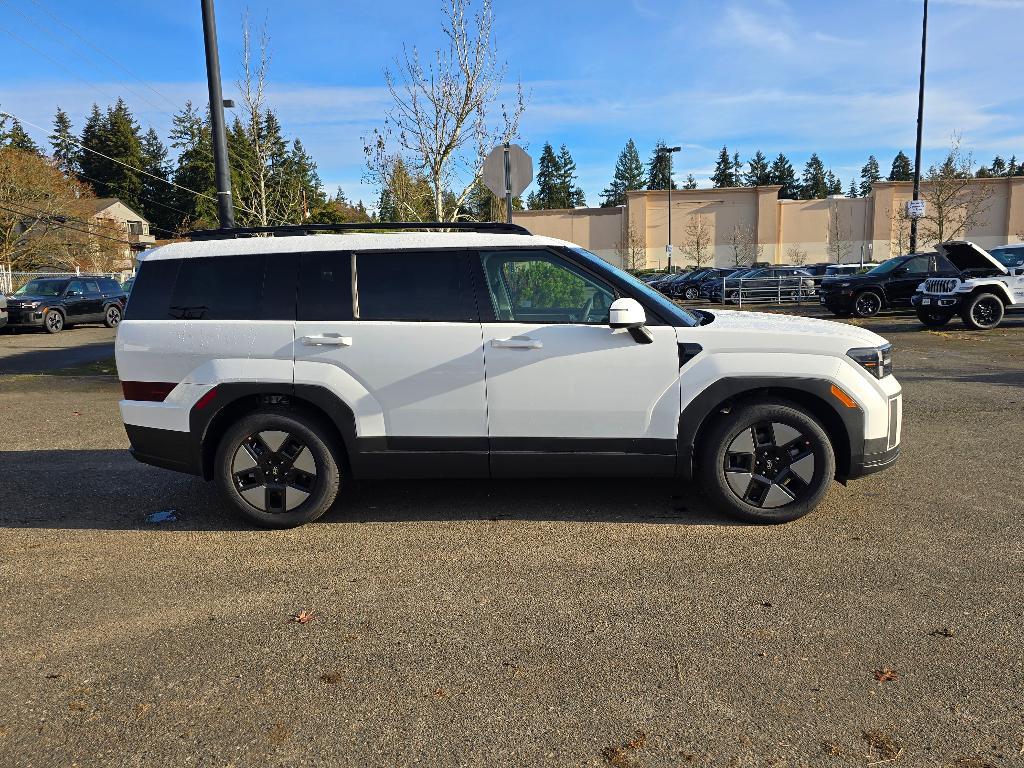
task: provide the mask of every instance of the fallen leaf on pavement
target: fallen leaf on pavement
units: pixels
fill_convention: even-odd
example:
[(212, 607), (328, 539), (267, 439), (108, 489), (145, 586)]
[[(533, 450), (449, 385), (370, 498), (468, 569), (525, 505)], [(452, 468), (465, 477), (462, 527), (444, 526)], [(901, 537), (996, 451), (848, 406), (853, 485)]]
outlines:
[(295, 623), (306, 624), (314, 618), (313, 612), (303, 610), (291, 616), (291, 621)]
[(886, 667), (873, 672), (875, 679), (880, 682), (884, 682), (896, 680), (898, 679), (898, 672), (890, 668)]

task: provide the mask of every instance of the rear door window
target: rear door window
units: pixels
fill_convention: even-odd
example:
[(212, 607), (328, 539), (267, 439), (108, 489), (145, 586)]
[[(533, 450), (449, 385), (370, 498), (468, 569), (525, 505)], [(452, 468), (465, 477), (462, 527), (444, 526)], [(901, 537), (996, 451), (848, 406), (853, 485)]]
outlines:
[(299, 294), (297, 307), (298, 319), (302, 321), (344, 321), (353, 319), (352, 267), (353, 255), (347, 251), (320, 251), (301, 254), (300, 262)]
[(435, 251), (360, 252), (356, 257), (356, 278), (358, 317), (363, 320), (418, 321), (423, 322), (477, 322), (478, 318), (468, 257), (465, 251)]

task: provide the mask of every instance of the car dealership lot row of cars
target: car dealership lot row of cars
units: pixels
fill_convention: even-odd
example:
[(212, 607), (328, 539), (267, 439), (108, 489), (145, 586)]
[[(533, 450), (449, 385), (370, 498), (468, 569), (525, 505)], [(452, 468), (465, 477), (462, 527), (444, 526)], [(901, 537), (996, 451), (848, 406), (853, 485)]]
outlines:
[(999, 246), (988, 252), (970, 241), (947, 241), (933, 252), (902, 255), (865, 269), (852, 265), (819, 264), (800, 267), (708, 268), (673, 274), (654, 273), (643, 278), (652, 287), (677, 301), (690, 302), (702, 299), (718, 303), (767, 302), (790, 302), (814, 298), (837, 317), (870, 318), (887, 309), (914, 309), (923, 324), (939, 328), (958, 315), (970, 329), (984, 330), (996, 327), (1007, 312), (1024, 311), (1024, 244)]

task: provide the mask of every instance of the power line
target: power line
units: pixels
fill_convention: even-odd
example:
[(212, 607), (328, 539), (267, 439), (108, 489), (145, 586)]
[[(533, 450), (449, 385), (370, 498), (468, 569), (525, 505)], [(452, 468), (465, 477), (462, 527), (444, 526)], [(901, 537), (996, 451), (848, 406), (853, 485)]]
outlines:
[(145, 81), (107, 53), (96, 46), (72, 27), (68, 25), (55, 14), (47, 8), (38, 0), (31, 0), (32, 3), (93, 50), (101, 55), (124, 72), (152, 91), (170, 104), (174, 109), (178, 109), (178, 104)]
[[(34, 26), (80, 59), (83, 59), (83, 53), (72, 48), (55, 34), (48, 29), (44, 27), (37, 21), (20, 9), (10, 0), (0, 0), (6, 3), (10, 6), (21, 16), (28, 21)], [(174, 117), (163, 108), (153, 102), (147, 97), (139, 93), (126, 85), (121, 85), (132, 94), (163, 114), (173, 118)], [(95, 64), (95, 60), (88, 56), (86, 58)], [(95, 84), (90, 82), (93, 87), (102, 92)], [(78, 77), (87, 83), (84, 78)], [(35, 52), (42, 54), (38, 50)]]
[[(112, 99), (112, 95), (104, 91), (94, 84), (83, 78), (68, 67), (26, 41), (7, 28), (0, 26), (0, 30), (4, 31), (15, 40), (69, 74), (78, 81), (92, 88), (102, 95), (107, 99)], [(118, 101), (115, 97), (114, 101)]]

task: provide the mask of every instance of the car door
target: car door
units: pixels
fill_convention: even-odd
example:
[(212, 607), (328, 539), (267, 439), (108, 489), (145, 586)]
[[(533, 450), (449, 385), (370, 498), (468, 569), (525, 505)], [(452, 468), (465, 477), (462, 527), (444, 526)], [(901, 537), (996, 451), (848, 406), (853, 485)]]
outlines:
[(84, 316), (82, 321), (89, 322), (97, 322), (103, 320), (103, 293), (97, 280), (84, 280), (84, 295), (85, 301), (83, 309)]
[(929, 273), (929, 258), (926, 254), (908, 259), (904, 264), (894, 270), (885, 288), (890, 305), (908, 305), (918, 285), (926, 279)]
[(355, 252), (327, 251), (302, 254), (295, 349), (295, 385), (330, 385), (352, 408), (356, 420), (358, 473), (366, 477), (488, 476), (487, 431), (483, 349), (468, 252), (461, 250), (404, 250)]
[(609, 307), (617, 296), (614, 287), (559, 252), (541, 249), (512, 249), (480, 252), (482, 326), (486, 369), (488, 425), (493, 476), (609, 474), (670, 474), (674, 471), (679, 408), (679, 359), (675, 329), (649, 317), (652, 343), (638, 343), (627, 331), (609, 329)]
[(64, 291), (63, 300), (67, 315), (67, 322), (70, 323), (88, 321), (89, 317), (88, 306), (89, 308), (89, 300), (87, 296), (84, 281), (78, 280), (72, 280), (68, 285)]

